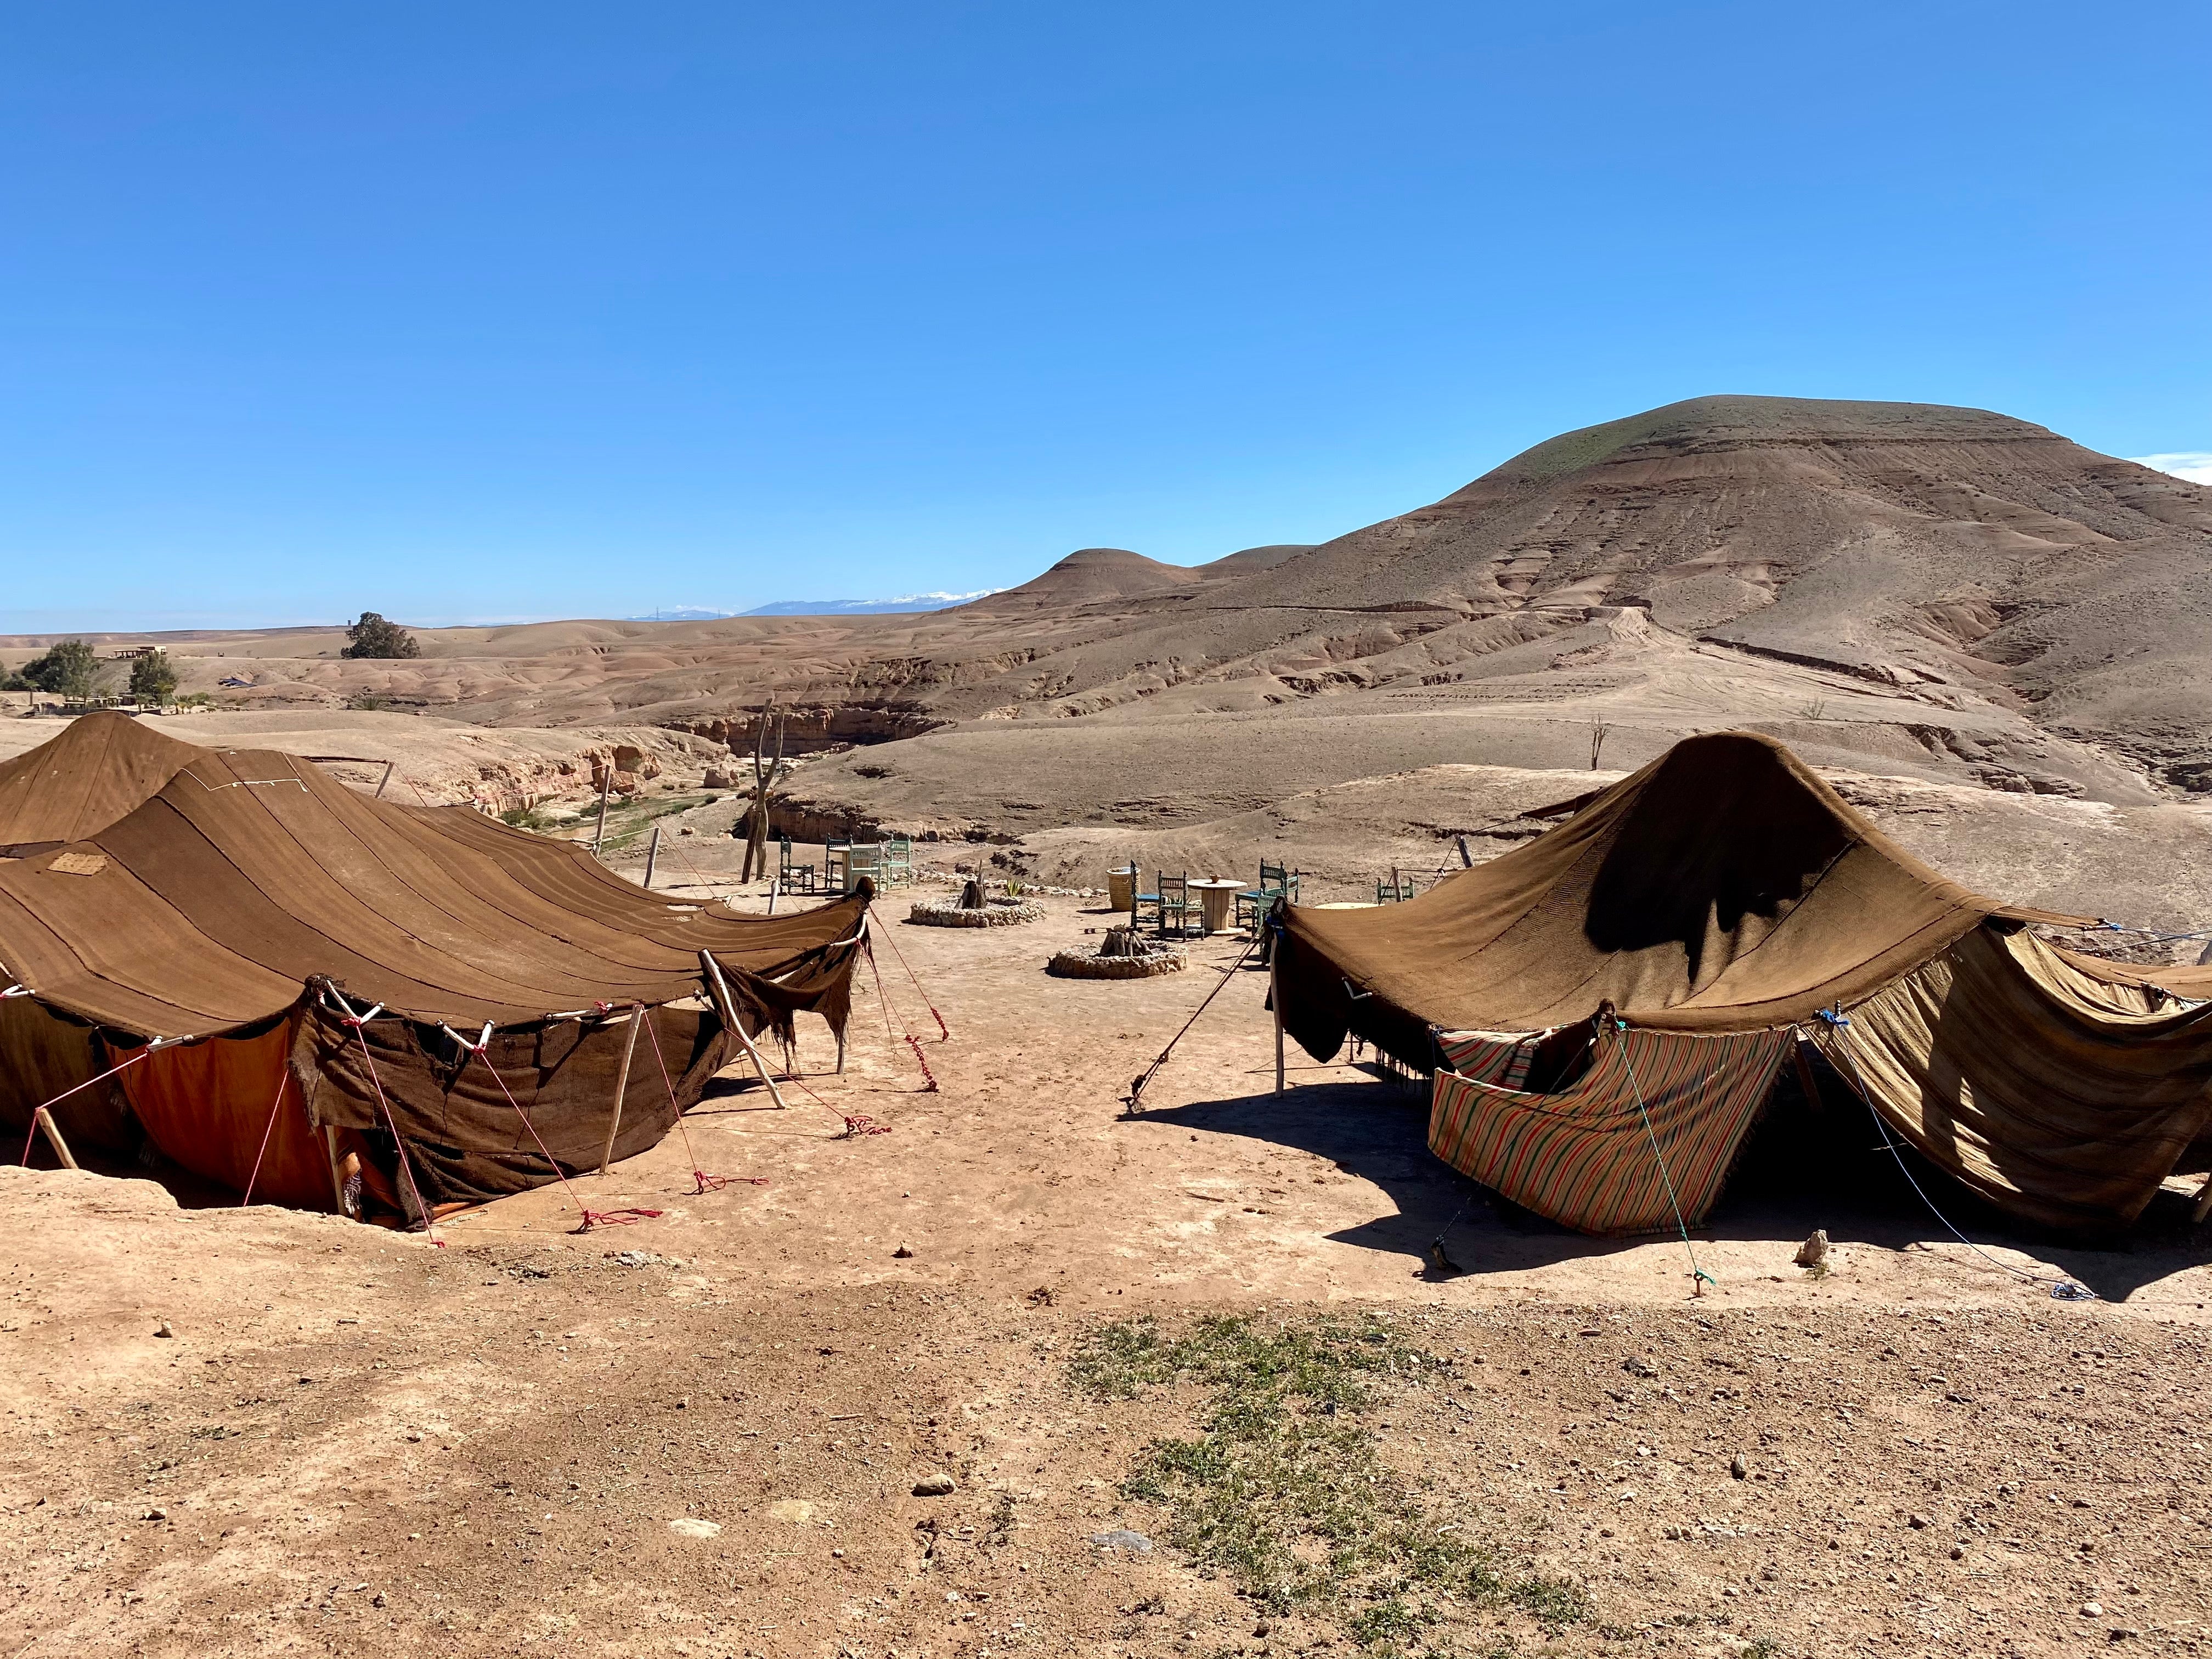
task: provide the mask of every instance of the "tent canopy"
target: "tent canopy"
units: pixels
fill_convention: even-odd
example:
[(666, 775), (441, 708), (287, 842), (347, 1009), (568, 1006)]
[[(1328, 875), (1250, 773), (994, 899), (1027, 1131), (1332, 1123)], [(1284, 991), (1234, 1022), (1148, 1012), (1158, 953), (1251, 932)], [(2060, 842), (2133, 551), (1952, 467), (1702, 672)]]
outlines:
[(1290, 908), (1284, 939), (1285, 1023), (1309, 1053), (1327, 1059), (1352, 1030), (1423, 1069), (1432, 1059), (1430, 1028), (1530, 1030), (1587, 1018), (1604, 1001), (1643, 1028), (1708, 1033), (1753, 1030), (1806, 1019), (1820, 1007), (1854, 1001), (1939, 953), (1990, 915), (2065, 923), (2089, 920), (2005, 906), (1943, 878), (1889, 840), (1778, 742), (1734, 732), (1692, 738), (1593, 799), (1567, 822), (1494, 860), (1453, 875), (1404, 904), (1360, 909)]
[(1778, 743), (1747, 733), (1688, 738), (1531, 842), (1401, 904), (1349, 911), (1288, 908), (1276, 969), (1285, 1029), (1319, 1060), (1354, 1031), (1419, 1069), (1436, 1071), (1430, 1145), (1457, 1168), (1543, 1214), (1592, 1232), (1632, 1232), (1700, 1218), (1717, 1195), (1797, 1029), (1889, 1126), (1959, 1180), (2018, 1216), (2062, 1227), (2104, 1227), (2133, 1221), (2203, 1133), (2212, 1108), (2212, 970), (2128, 969), (2045, 944), (2025, 924), (2087, 925), (2092, 920), (2000, 904), (1945, 878), (1894, 845)]
[(776, 919), (746, 919), (650, 894), (604, 869), (582, 846), (532, 836), (465, 808), (422, 808), (365, 798), (300, 758), (269, 751), (215, 750), (176, 742), (118, 714), (82, 717), (49, 743), (0, 768), (0, 968), (52, 1007), (115, 1030), (148, 1037), (198, 1036), (238, 1028), (290, 1009), (311, 977), (330, 976), (353, 1001), (467, 1030), (628, 1002), (665, 1003), (701, 993), (700, 950), (756, 979), (783, 979), (856, 933), (864, 905), (858, 898)]

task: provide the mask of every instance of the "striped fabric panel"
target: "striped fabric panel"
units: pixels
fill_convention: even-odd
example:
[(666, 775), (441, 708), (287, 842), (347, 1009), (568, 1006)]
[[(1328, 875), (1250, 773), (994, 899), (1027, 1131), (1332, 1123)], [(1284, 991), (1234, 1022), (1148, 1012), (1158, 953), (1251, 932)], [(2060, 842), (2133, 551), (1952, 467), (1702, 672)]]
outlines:
[[(1431, 1150), (1455, 1168), (1531, 1211), (1587, 1233), (1619, 1236), (1674, 1229), (1667, 1176), (1686, 1222), (1696, 1225), (1709, 1212), (1793, 1039), (1784, 1029), (1716, 1036), (1633, 1030), (1601, 1036), (1589, 1072), (1557, 1094), (1526, 1094), (1455, 1072), (1439, 1071), (1434, 1080), (1429, 1140)], [(1648, 1133), (1637, 1103), (1639, 1095), (1651, 1122)], [(1665, 1165), (1653, 1155), (1655, 1137)]]
[(1436, 1040), (1449, 1070), (1473, 1080), (1516, 1091), (1523, 1087), (1539, 1044), (1558, 1028), (1527, 1033), (1496, 1032), (1474, 1030), (1437, 1033)]

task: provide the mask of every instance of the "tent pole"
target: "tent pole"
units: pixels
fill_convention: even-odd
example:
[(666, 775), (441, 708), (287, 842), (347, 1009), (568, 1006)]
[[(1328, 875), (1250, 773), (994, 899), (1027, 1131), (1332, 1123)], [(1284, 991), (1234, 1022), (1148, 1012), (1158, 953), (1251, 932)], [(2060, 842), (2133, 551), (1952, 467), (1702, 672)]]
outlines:
[(648, 850), (648, 856), (643, 882), (644, 888), (648, 891), (652, 888), (662, 831), (660, 826), (655, 825), (653, 830)]
[(1273, 1012), (1275, 1059), (1275, 1093), (1279, 1095), (1285, 1091), (1285, 1076), (1284, 1026), (1279, 991), (1278, 967), (1279, 950), (1269, 953), (1269, 1001)]
[(42, 1105), (35, 1109), (33, 1115), (34, 1126), (42, 1133), (64, 1168), (76, 1170), (80, 1167), (70, 1150), (50, 1112)]
[(325, 1147), (326, 1159), (331, 1179), (335, 1212), (341, 1216), (345, 1216), (343, 1178), (340, 1171), (341, 1161), (338, 1152), (335, 1128), (326, 1124), (323, 1127), (323, 1137)]
[(719, 967), (708, 950), (703, 948), (698, 952), (728, 1027), (744, 1048), (780, 1110), (787, 1108), (787, 1103), (759, 1051), (742, 1026), (734, 1001)]
[(640, 1026), (646, 1016), (644, 1004), (633, 1003), (614, 1097), (611, 1117), (605, 1143), (599, 1173), (603, 1176), (607, 1173), (613, 1148), (621, 1124), (628, 1081)]
[(611, 751), (603, 767), (601, 788), (598, 807), (597, 824), (592, 848), (594, 858), (599, 857), (604, 837), (613, 769)]
[(2212, 1176), (2209, 1176), (2197, 1197), (2192, 1219), (2201, 1223), (2209, 1213), (2212, 1213)]

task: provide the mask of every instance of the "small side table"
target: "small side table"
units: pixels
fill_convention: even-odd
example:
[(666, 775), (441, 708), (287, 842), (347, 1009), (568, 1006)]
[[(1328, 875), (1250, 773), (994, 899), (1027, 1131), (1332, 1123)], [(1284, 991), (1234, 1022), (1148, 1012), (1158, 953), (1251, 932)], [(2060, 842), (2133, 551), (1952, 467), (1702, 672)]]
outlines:
[(1187, 887), (1200, 895), (1205, 930), (1209, 935), (1232, 931), (1231, 915), (1232, 895), (1249, 884), (1241, 879), (1190, 879)]

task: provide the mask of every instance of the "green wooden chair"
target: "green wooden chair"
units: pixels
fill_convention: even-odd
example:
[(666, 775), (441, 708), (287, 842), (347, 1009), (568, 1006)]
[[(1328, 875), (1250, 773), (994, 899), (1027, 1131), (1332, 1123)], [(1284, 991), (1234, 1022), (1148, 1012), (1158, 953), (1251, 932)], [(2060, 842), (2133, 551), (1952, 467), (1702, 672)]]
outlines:
[(1203, 933), (1204, 924), (1201, 900), (1189, 892), (1188, 872), (1171, 877), (1163, 872), (1158, 878), (1155, 900), (1158, 909), (1158, 924), (1159, 937), (1186, 937), (1194, 931)]
[(1294, 903), (1298, 902), (1299, 872), (1262, 860), (1260, 866), (1260, 878), (1255, 886), (1238, 891), (1235, 896), (1235, 915), (1237, 926), (1249, 931), (1255, 930), (1279, 898)]
[(1382, 903), (1409, 901), (1415, 896), (1414, 883), (1411, 877), (1395, 877), (1386, 879), (1379, 879), (1376, 883), (1376, 902)]
[(913, 884), (912, 841), (908, 836), (888, 837), (883, 844), (881, 884), (890, 887), (902, 887)]

